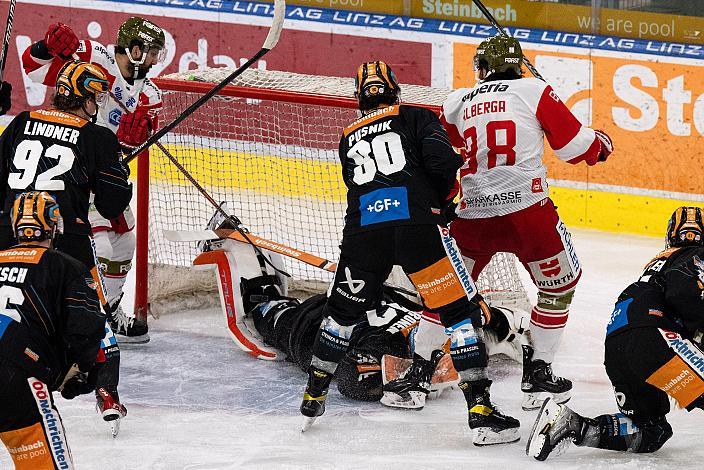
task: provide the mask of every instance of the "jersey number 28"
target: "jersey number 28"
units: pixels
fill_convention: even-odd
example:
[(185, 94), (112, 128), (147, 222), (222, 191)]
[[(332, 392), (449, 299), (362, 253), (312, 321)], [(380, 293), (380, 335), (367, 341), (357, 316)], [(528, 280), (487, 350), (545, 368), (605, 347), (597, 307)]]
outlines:
[[(64, 181), (53, 179), (71, 170), (76, 156), (71, 149), (62, 145), (54, 144), (45, 150), (43, 144), (37, 140), (24, 140), (17, 146), (13, 162), (13, 166), (22, 172), (10, 173), (8, 177), (8, 183), (11, 189), (24, 190), (34, 183), (34, 189), (41, 191), (58, 191), (66, 189)], [(58, 161), (56, 165), (49, 168), (37, 175), (42, 156)], [(44, 161), (44, 167), (48, 166)]]
[[(516, 142), (516, 124), (510, 120), (500, 120), (488, 122), (486, 126), (487, 158), (487, 169), (491, 169), (497, 166), (497, 159), (498, 155), (505, 155), (505, 166), (511, 166), (515, 164), (516, 156), (515, 148)], [(464, 172), (471, 174), (477, 173), (479, 162), (477, 156), (478, 147), (477, 144), (477, 127), (471, 126), (465, 130), (464, 137), (466, 144), (466, 150), (462, 153), (465, 160), (465, 165), (460, 169)], [(505, 134), (505, 143), (499, 143), (498, 135), (501, 130)]]

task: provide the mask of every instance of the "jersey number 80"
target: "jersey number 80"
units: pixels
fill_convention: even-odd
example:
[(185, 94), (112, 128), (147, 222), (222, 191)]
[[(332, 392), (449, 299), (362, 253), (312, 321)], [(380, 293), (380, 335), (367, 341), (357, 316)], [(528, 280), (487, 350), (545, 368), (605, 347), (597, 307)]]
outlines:
[(389, 132), (375, 136), (370, 142), (361, 140), (349, 149), (347, 156), (353, 160), (355, 164), (352, 181), (357, 185), (361, 185), (373, 181), (377, 171), (387, 176), (402, 170), (406, 164), (406, 160), (400, 136), (394, 132)]

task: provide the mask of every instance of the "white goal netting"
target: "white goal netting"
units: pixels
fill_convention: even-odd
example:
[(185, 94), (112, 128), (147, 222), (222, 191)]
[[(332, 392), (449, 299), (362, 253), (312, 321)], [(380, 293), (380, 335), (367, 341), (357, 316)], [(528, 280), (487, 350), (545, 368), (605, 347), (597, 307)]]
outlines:
[[(230, 212), (240, 218), (253, 234), (332, 260), (337, 259), (345, 209), (345, 192), (337, 155), (337, 147), (342, 129), (358, 117), (353, 100), (354, 79), (317, 76), (249, 69), (161, 140), (168, 150), (216, 200), (226, 202)], [(163, 230), (203, 230), (215, 210), (159, 150), (150, 150), (149, 279), (150, 303), (171, 299), (178, 294), (214, 292), (214, 277), (188, 269), (198, 252), (196, 244), (171, 243), (164, 239)], [(164, 92), (164, 107), (160, 117), (162, 123), (170, 122), (208, 89), (203, 83), (220, 81), (230, 73), (230, 69), (216, 68), (163, 76), (157, 82)], [(518, 275), (514, 257), (500, 253), (477, 281), (481, 290), (528, 301)], [(323, 291), (332, 273), (286, 258), (286, 267), (294, 281), (294, 288)], [(402, 101), (438, 108), (449, 91), (402, 84)]]

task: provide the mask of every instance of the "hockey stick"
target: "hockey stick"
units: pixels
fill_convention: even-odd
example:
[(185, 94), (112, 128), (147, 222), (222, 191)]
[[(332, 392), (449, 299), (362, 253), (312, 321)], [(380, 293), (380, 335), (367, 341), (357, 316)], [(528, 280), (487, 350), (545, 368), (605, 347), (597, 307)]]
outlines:
[(321, 257), (304, 252), (288, 246), (265, 239), (249, 233), (246, 240), (239, 231), (230, 229), (217, 229), (215, 230), (188, 231), (166, 230), (162, 231), (167, 240), (173, 242), (191, 242), (222, 239), (231, 239), (246, 243), (250, 243), (256, 246), (300, 261), (304, 263), (334, 273), (337, 267), (337, 263)]
[(62, 382), (57, 389), (57, 391), (62, 392), (67, 382), (76, 375), (81, 372), (77, 364), (78, 363), (74, 363), (67, 372), (62, 381)]
[(264, 261), (268, 264), (277, 272), (290, 278), (290, 275), (279, 268), (269, 261), (267, 257), (263, 255), (257, 244), (251, 239), (249, 234), (243, 229), (241, 220), (236, 216), (227, 213), (198, 182), (183, 166), (161, 143), (157, 141), (156, 145), (200, 193), (214, 206), (217, 211), (230, 221), (235, 228), (232, 232), (236, 233), (241, 239), (240, 241), (247, 242), (252, 245), (256, 252), (263, 257)]
[(10, 0), (10, 3), (6, 25), (5, 34), (3, 40), (2, 50), (0, 54), (0, 87), (2, 86), (2, 82), (4, 75), (9, 46), (13, 25), (14, 17), (14, 12), (16, 4), (16, 0)]
[[(215, 207), (216, 211), (223, 215), (240, 233), (243, 238), (249, 242), (260, 255), (262, 254), (258, 247), (250, 241), (246, 232), (241, 227), (242, 223), (240, 219), (234, 215), (228, 214), (199, 183), (181, 163), (157, 140), (156, 145), (172, 163), (203, 196)], [(110, 95), (125, 113), (129, 113), (125, 105), (110, 91)], [(265, 256), (264, 261), (272, 267), (276, 271), (288, 277), (291, 275), (282, 271), (271, 263)], [(123, 164), (127, 164), (126, 159), (123, 159)]]
[(264, 43), (261, 49), (245, 63), (193, 103), (184, 111), (171, 122), (159, 130), (142, 144), (136, 148), (124, 159), (125, 163), (129, 163), (142, 152), (155, 143), (193, 113), (216, 94), (268, 52), (275, 47), (279, 39), (281, 32), (285, 16), (285, 0), (274, 0), (274, 13), (271, 27)]
[[(337, 268), (337, 263), (321, 257), (266, 239), (248, 233), (248, 239), (245, 239), (240, 232), (230, 229), (217, 229), (215, 230), (186, 231), (170, 230), (163, 230), (163, 234), (168, 241), (175, 242), (193, 242), (222, 239), (226, 238), (236, 240), (242, 242), (248, 242), (258, 247), (271, 251), (290, 258), (296, 259), (306, 264), (331, 272), (335, 272)], [(401, 287), (385, 283), (384, 286), (403, 294), (418, 296), (417, 292), (412, 291)]]
[[(498, 33), (506, 37), (510, 37), (502, 28), (497, 21), (493, 15), (484, 5), (481, 0), (472, 0), (473, 2), (480, 10), (492, 26), (496, 29)], [(524, 55), (523, 62), (529, 70), (533, 75), (535, 77), (543, 81), (546, 81), (542, 75), (538, 71), (534, 65)]]

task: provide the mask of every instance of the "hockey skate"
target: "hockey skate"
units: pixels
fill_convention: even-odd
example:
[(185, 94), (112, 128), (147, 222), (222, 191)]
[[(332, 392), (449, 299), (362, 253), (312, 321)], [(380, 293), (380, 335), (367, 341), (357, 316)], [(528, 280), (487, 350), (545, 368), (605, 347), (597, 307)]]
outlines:
[(524, 397), (522, 405), (522, 409), (526, 411), (534, 410), (540, 408), (541, 404), (545, 397), (540, 395), (549, 394), (559, 405), (569, 401), (571, 397), (572, 382), (562, 377), (555, 376), (552, 370), (551, 365), (541, 360), (532, 360), (533, 348), (529, 346), (523, 345), (523, 373), (521, 385), (521, 389), (524, 393)]
[(127, 413), (126, 407), (120, 403), (116, 392), (111, 394), (104, 388), (98, 388), (96, 392), (97, 401), (96, 408), (98, 412), (102, 416), (103, 420), (109, 423), (111, 427), (112, 438), (116, 438), (119, 432), (121, 419), (125, 417)]
[(581, 442), (587, 427), (587, 420), (564, 405), (559, 405), (553, 398), (547, 398), (542, 405), (530, 434), (526, 448), (526, 454), (542, 461), (546, 460), (549, 456), (558, 456), (565, 452), (573, 442)]
[(150, 339), (147, 322), (125, 314), (120, 304), (122, 296), (108, 308), (108, 320), (111, 328), (117, 339), (120, 344), (141, 344), (148, 343)]
[[(414, 358), (410, 367), (400, 374), (398, 378), (383, 384), (383, 395), (380, 400), (382, 404), (391, 407), (409, 409), (422, 409), (431, 390), (431, 380), (436, 367), (445, 354), (440, 350), (434, 350), (430, 360), (426, 360), (419, 356)], [(382, 377), (388, 377), (391, 373), (386, 369), (389, 365), (389, 361), (382, 360)]]
[(484, 328), (485, 340), (490, 355), (502, 354), (521, 364), (523, 355), (522, 348), (523, 345), (532, 345), (532, 341), (529, 328), (530, 315), (525, 311), (517, 308), (511, 309), (501, 306), (495, 307), (491, 306), (492, 318), (492, 322), (498, 323), (498, 328), (492, 329), (488, 328)]
[(304, 417), (301, 431), (305, 432), (311, 427), (318, 417), (323, 415), (325, 410), (325, 402), (327, 395), (329, 386), (333, 376), (334, 375), (310, 365), (308, 373), (309, 375), (308, 381), (300, 409), (301, 413)]
[(491, 402), (489, 389), (491, 384), (490, 380), (485, 379), (473, 382), (461, 382), (458, 387), (463, 391), (467, 403), (469, 416), (468, 421), (473, 434), (473, 445), (481, 446), (516, 442), (520, 439), (519, 430), (520, 422), (516, 419), (501, 413), (495, 405)]

